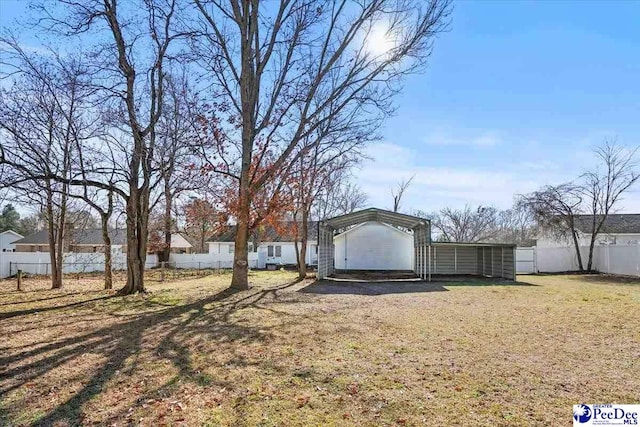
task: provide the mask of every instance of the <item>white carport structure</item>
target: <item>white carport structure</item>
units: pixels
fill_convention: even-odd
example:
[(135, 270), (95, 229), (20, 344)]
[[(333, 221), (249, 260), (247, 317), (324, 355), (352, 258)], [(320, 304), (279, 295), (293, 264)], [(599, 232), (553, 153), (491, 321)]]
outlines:
[[(413, 231), (414, 249), (414, 259), (411, 263), (414, 272), (423, 279), (428, 279), (429, 270), (427, 266), (428, 252), (430, 245), (430, 221), (426, 219), (404, 214), (373, 208), (363, 210), (321, 221), (318, 226), (319, 245), (318, 250), (318, 278), (321, 279), (329, 276), (335, 271), (335, 248), (334, 239), (336, 231), (345, 230), (355, 225), (370, 222), (376, 222)], [(370, 242), (375, 244), (380, 242)]]
[[(318, 279), (330, 277), (336, 271), (336, 265), (346, 269), (360, 270), (359, 266), (366, 266), (367, 270), (385, 270), (387, 265), (400, 265), (390, 260), (380, 260), (385, 256), (385, 251), (373, 251), (373, 259), (371, 249), (390, 243), (379, 238), (372, 237), (368, 243), (369, 248), (360, 255), (369, 257), (367, 261), (358, 262), (352, 258), (359, 256), (352, 251), (349, 256), (351, 260), (347, 266), (346, 260), (346, 249), (342, 247), (340, 255), (345, 257), (344, 261), (336, 262), (336, 240), (344, 237), (350, 229), (356, 230), (356, 225), (362, 224), (361, 228), (375, 222), (406, 230), (413, 235), (413, 253), (401, 251), (412, 258), (401, 265), (411, 265), (413, 272), (423, 280), (431, 280), (432, 275), (474, 275), (515, 280), (515, 244), (475, 243), (432, 243), (431, 238), (431, 225), (429, 220), (409, 215), (372, 208), (321, 221), (318, 225)], [(371, 259), (381, 261), (379, 267), (371, 265)], [(391, 254), (394, 248), (385, 248), (386, 253)], [(393, 253), (393, 257), (397, 258), (397, 253)], [(359, 248), (368, 246), (360, 244)], [(368, 236), (375, 236), (374, 232)]]

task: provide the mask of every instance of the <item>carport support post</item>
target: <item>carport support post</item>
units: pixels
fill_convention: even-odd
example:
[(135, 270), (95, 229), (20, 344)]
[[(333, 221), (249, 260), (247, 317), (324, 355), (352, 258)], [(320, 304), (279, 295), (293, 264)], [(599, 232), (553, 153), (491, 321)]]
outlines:
[(431, 279), (431, 245), (429, 245), (428, 248), (428, 280), (430, 283)]
[(422, 243), (421, 241), (419, 248), (420, 246), (420, 269), (419, 274), (421, 279), (424, 280), (426, 279), (426, 275), (425, 258), (426, 249)]
[(454, 271), (457, 275), (457, 246), (454, 246)]

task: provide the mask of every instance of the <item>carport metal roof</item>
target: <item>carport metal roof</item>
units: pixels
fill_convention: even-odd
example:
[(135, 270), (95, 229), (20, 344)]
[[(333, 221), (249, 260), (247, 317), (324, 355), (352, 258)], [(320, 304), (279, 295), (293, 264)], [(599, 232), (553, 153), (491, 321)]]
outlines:
[(322, 221), (322, 226), (334, 229), (340, 229), (364, 222), (375, 221), (389, 224), (409, 229), (413, 229), (420, 226), (426, 226), (430, 225), (430, 220), (406, 214), (393, 212), (376, 208), (370, 208), (339, 216)]

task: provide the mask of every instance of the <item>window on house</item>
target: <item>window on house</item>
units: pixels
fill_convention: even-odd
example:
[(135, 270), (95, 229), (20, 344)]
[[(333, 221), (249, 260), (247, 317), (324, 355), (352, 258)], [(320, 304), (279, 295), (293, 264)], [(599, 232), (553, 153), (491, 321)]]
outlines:
[(229, 253), (231, 253), (229, 254), (234, 253), (234, 244), (230, 244), (228, 245), (229, 249)]
[(269, 245), (267, 249), (267, 253), (268, 257), (273, 257), (274, 255), (274, 247), (271, 245)]
[(253, 247), (253, 243), (249, 242), (251, 243), (248, 243), (248, 252), (254, 252)]
[(281, 246), (277, 245), (279, 246), (275, 246), (275, 257), (281, 257)]

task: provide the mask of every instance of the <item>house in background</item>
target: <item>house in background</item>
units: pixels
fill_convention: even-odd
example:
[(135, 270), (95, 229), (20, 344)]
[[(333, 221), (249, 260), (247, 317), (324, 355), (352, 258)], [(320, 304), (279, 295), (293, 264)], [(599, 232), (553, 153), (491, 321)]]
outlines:
[(170, 252), (176, 254), (188, 254), (192, 252), (193, 247), (182, 234), (178, 233), (172, 233), (171, 238), (171, 245)]
[(0, 233), (0, 252), (14, 252), (16, 248), (13, 242), (22, 238), (22, 235), (12, 230), (8, 230)]
[[(102, 230), (99, 228), (88, 228), (86, 229), (72, 229), (67, 231), (67, 236), (63, 244), (63, 252), (74, 253), (100, 253), (104, 252), (104, 243), (102, 235)], [(47, 230), (42, 230), (22, 238), (16, 239), (12, 242), (15, 247), (15, 252), (49, 252), (49, 236)], [(112, 252), (126, 252), (126, 230), (122, 229), (111, 229), (109, 232), (111, 240)], [(189, 253), (192, 247), (190, 243), (179, 233), (172, 234), (172, 253)]]
[[(610, 214), (605, 221), (600, 232), (596, 238), (596, 245), (612, 244), (615, 245), (627, 245), (640, 244), (640, 214)], [(579, 243), (580, 246), (587, 246), (590, 244), (593, 215), (578, 215), (575, 219), (575, 226), (578, 231)], [(542, 234), (536, 241), (537, 248), (551, 248), (573, 246), (573, 242)]]
[[(102, 234), (102, 230), (98, 228), (88, 228), (86, 229), (73, 229), (67, 231), (67, 237), (63, 243), (63, 252), (84, 253), (99, 253), (104, 252), (104, 244)], [(49, 252), (49, 237), (48, 230), (45, 229), (13, 242), (16, 248), (16, 252)], [(125, 252), (126, 235), (126, 231), (122, 229), (113, 229), (109, 231), (112, 245), (112, 252), (120, 251)]]
[[(295, 223), (292, 221), (284, 221), (280, 231), (273, 227), (269, 226), (263, 227), (259, 234), (251, 237), (249, 243), (249, 252), (253, 252), (258, 253), (258, 258), (263, 260), (267, 264), (297, 265), (297, 260), (294, 239), (290, 230)], [(208, 239), (207, 242), (209, 250), (208, 254), (216, 254), (216, 258), (223, 259), (233, 259), (235, 244), (236, 226), (230, 226), (224, 231)], [(307, 265), (316, 265), (318, 260), (317, 247), (317, 222), (310, 221), (308, 229), (308, 238), (306, 254), (306, 261)], [(254, 242), (258, 243), (254, 248)]]

